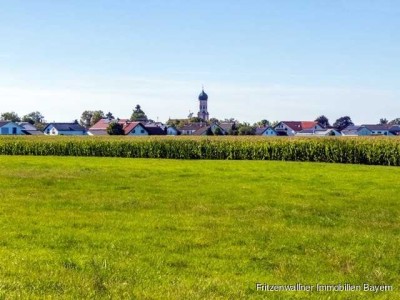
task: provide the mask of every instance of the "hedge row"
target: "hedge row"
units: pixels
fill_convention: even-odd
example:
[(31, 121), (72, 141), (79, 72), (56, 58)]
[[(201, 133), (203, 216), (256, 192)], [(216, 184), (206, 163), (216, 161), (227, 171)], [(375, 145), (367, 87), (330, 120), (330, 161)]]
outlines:
[(400, 139), (396, 137), (362, 137), (349, 138), (345, 137), (333, 138), (290, 138), (286, 137), (276, 138), (248, 137), (149, 137), (142, 138), (134, 137), (84, 137), (12, 136), (2, 136), (0, 140), (0, 155), (41, 155), (74, 156), (120, 157), (135, 158), (202, 159), (271, 160), (325, 162), (400, 166)]

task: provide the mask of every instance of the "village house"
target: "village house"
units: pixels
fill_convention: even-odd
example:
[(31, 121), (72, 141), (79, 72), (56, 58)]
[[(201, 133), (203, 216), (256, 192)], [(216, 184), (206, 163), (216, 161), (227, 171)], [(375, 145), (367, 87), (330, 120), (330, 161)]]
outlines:
[(198, 129), (194, 132), (193, 131), (193, 135), (208, 135), (208, 134), (212, 135), (216, 133), (219, 129), (220, 135), (226, 135), (226, 133), (223, 128), (221, 128), (217, 123), (213, 123), (207, 126), (203, 126)]
[(123, 128), (125, 135), (134, 136), (144, 136), (149, 135), (149, 133), (146, 129), (144, 125), (140, 122), (127, 122)]
[(392, 126), (385, 124), (379, 124), (375, 125), (365, 124), (366, 125), (361, 125), (361, 127), (364, 127), (372, 132), (372, 135), (385, 135), (387, 136), (392, 135), (394, 134), (390, 131), (390, 127)]
[(274, 128), (274, 129), (278, 135), (282, 135), (293, 136), (302, 131), (303, 130), (324, 130), (324, 129), (318, 122), (314, 121), (280, 121)]
[(82, 126), (76, 121), (72, 123), (50, 123), (46, 125), (43, 131), (45, 135), (86, 135), (87, 133), (86, 129)]
[(203, 127), (206, 127), (206, 124), (204, 123), (190, 123), (192, 124), (184, 125), (180, 130), (183, 136), (184, 135), (193, 135), (194, 133), (195, 132)]
[(342, 130), (341, 132), (343, 136), (365, 136), (372, 135), (372, 131), (366, 128), (367, 127), (351, 125)]
[(400, 125), (394, 125), (389, 128), (391, 129), (389, 129), (392, 135), (396, 135), (396, 136), (400, 135)]
[(296, 136), (321, 136), (319, 137), (328, 136), (340, 136), (342, 135), (341, 132), (340, 132), (333, 128), (329, 128), (329, 129), (318, 130), (312, 129), (305, 129), (297, 133)]
[(23, 127), (14, 122), (10, 121), (0, 121), (0, 134), (3, 135), (23, 135), (27, 134), (22, 130), (24, 130)]
[(167, 129), (167, 135), (171, 135), (176, 136), (181, 134), (181, 131), (176, 128), (177, 127), (172, 126), (168, 126)]
[(111, 119), (105, 118), (100, 120), (89, 129), (88, 134), (91, 135), (108, 135), (107, 129), (110, 123), (116, 122), (122, 125), (123, 130), (125, 135), (133, 135), (137, 136), (146, 135), (166, 135), (167, 130), (164, 124), (160, 123), (153, 123), (133, 122), (128, 119)]
[(271, 126), (267, 126), (265, 127), (260, 127), (256, 128), (256, 135), (263, 136), (277, 136), (277, 134), (275, 130)]
[(16, 123), (23, 128), (23, 133), (25, 133), (27, 135), (43, 135), (43, 132), (39, 130), (33, 125), (28, 122), (18, 122), (20, 123)]

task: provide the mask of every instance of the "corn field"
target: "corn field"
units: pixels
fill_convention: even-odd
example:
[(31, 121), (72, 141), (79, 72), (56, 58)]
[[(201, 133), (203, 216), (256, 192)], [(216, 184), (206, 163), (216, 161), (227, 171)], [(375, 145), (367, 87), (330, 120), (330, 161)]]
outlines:
[(237, 160), (272, 160), (322, 162), (400, 166), (400, 139), (396, 137), (365, 137), (297, 138), (279, 137), (275, 138), (251, 137), (235, 137), (231, 136), (221, 137), (131, 137), (91, 137), (87, 136), (79, 137), (53, 136), (2, 136), (0, 140), (0, 155), (36, 155), (117, 157), (132, 158), (202, 159)]

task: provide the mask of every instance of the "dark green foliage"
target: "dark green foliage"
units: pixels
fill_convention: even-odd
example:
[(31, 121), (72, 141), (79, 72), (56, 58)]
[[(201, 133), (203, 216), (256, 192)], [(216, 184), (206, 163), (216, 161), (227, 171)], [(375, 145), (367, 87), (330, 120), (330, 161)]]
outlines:
[(223, 134), (222, 130), (218, 127), (216, 127), (214, 131), (214, 135), (218, 136), (223, 135)]
[(255, 135), (256, 130), (255, 129), (255, 128), (247, 124), (243, 124), (239, 127), (238, 132), (238, 134), (241, 135)]
[(341, 118), (337, 119), (333, 125), (336, 129), (340, 131), (346, 128), (346, 127), (354, 125), (354, 124), (349, 116), (345, 116), (343, 117), (339, 117)]
[(315, 119), (316, 123), (317, 122), (322, 126), (325, 128), (328, 126), (330, 126), (329, 120), (326, 116), (322, 115)]
[(45, 155), (78, 156), (120, 157), (143, 158), (201, 159), (268, 160), (303, 161), (381, 165), (400, 166), (400, 139), (392, 137), (339, 138), (335, 137), (317, 139), (313, 138), (290, 138), (240, 137), (122, 137), (32, 137), (10, 137), (2, 136), (0, 140), (0, 154), (11, 155)]
[(44, 121), (44, 117), (40, 112), (36, 111), (37, 112), (32, 112), (24, 116), (23, 115), (22, 122), (27, 122), (33, 125), (35, 125), (42, 124), (43, 126)]
[(18, 115), (17, 113), (13, 112), (6, 112), (1, 114), (1, 120), (16, 122), (20, 122), (21, 120), (21, 119)]
[(115, 119), (115, 118), (111, 112), (108, 112), (105, 116), (107, 117), (105, 118), (111, 119)]
[(107, 129), (107, 133), (110, 135), (124, 135), (124, 133), (123, 126), (120, 124), (116, 122), (112, 122), (108, 125)]
[(147, 122), (148, 120), (147, 116), (141, 108), (140, 105), (136, 105), (135, 109), (134, 109), (130, 119), (132, 121), (143, 122)]
[(395, 118), (397, 119), (394, 119), (389, 122), (389, 125), (400, 125), (400, 118)]
[(270, 125), (270, 122), (268, 120), (264, 119), (254, 124), (254, 127), (266, 127)]
[(203, 121), (201, 118), (197, 117), (192, 117), (189, 119), (189, 123), (199, 123)]
[(92, 126), (98, 122), (100, 120), (105, 117), (104, 112), (100, 110), (96, 110), (98, 111), (84, 111), (81, 116), (80, 120), (80, 124), (85, 127), (88, 128)]

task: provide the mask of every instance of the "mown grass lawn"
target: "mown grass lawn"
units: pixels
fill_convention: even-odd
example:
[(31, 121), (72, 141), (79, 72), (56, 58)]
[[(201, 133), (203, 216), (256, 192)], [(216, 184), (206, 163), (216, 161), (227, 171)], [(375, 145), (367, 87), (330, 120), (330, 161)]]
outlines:
[[(30, 157), (0, 156), (0, 298), (67, 298), (210, 299), (273, 298), (277, 299), (298, 298), (364, 299), (368, 298), (395, 299), (400, 297), (400, 168), (371, 166), (260, 161), (208, 161), (57, 157)], [(305, 292), (262, 292), (255, 290), (256, 283), (283, 284), (328, 284), (349, 283), (355, 285), (364, 283), (393, 285), (394, 292), (362, 292), (311, 293)]]

